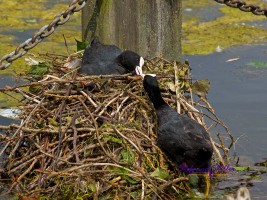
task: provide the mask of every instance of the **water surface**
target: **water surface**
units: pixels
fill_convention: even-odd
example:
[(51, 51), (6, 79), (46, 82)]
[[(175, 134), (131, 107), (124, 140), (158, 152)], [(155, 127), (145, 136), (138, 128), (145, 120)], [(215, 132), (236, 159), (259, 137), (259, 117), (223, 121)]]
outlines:
[[(237, 141), (235, 145), (235, 150), (240, 160), (240, 165), (251, 166), (267, 158), (267, 150), (266, 146), (267, 142), (267, 64), (265, 67), (263, 63), (267, 63), (267, 58), (266, 54), (267, 48), (266, 44), (260, 45), (246, 45), (227, 49), (220, 53), (215, 53), (207, 55), (183, 56), (189, 60), (191, 65), (193, 77), (197, 79), (209, 79), (211, 82), (211, 88), (208, 96), (208, 100), (214, 108), (217, 114), (226, 124), (230, 129), (232, 134)], [(266, 189), (267, 179), (267, 175), (256, 171), (255, 173), (259, 176), (258, 180), (250, 180), (251, 172), (240, 174), (236, 174), (226, 179), (218, 184), (217, 189), (226, 189), (238, 188), (239, 184), (247, 185), (251, 187), (250, 191), (253, 197), (264, 200), (267, 195)], [(239, 58), (239, 60), (231, 62), (225, 62), (234, 58)], [(260, 66), (256, 67), (252, 64), (256, 64), (262, 62)], [(233, 156), (233, 148), (230, 155)], [(243, 177), (248, 177), (248, 179), (243, 179)], [(243, 180), (238, 180), (242, 177)]]

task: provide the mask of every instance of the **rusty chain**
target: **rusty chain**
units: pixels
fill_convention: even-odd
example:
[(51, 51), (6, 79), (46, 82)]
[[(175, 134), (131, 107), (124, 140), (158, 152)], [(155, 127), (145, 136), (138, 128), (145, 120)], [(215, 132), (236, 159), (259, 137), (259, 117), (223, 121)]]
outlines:
[(69, 8), (55, 16), (53, 20), (50, 24), (43, 26), (37, 33), (27, 40), (19, 45), (13, 52), (2, 57), (0, 61), (0, 70), (5, 69), (12, 64), (13, 61), (21, 57), (26, 54), (29, 50), (36, 46), (39, 43), (45, 38), (51, 35), (59, 25), (62, 25), (66, 23), (69, 19), (71, 14), (72, 14), (81, 10), (85, 5), (87, 0), (74, 0), (69, 4)]
[(265, 15), (267, 18), (267, 8), (262, 8), (259, 6), (252, 4), (247, 4), (245, 1), (241, 0), (213, 0), (221, 4), (224, 4), (230, 7), (237, 8), (241, 10), (242, 11), (247, 12), (251, 12), (256, 15)]

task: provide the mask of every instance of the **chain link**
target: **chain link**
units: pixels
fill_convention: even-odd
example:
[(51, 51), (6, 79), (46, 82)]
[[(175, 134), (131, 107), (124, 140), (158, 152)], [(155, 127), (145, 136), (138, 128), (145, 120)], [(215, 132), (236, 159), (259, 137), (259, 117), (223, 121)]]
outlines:
[(265, 15), (267, 18), (267, 8), (262, 8), (259, 6), (252, 4), (248, 4), (244, 1), (242, 0), (213, 0), (221, 4), (224, 4), (230, 7), (237, 8), (238, 8), (242, 11), (247, 12), (251, 12), (256, 15)]
[(69, 19), (72, 14), (81, 10), (85, 5), (87, 0), (74, 0), (69, 4), (69, 8), (65, 11), (62, 12), (54, 17), (53, 21), (49, 24), (42, 27), (37, 33), (27, 40), (19, 45), (14, 51), (2, 57), (0, 61), (0, 70), (6, 69), (7, 67), (11, 65), (13, 61), (21, 57), (26, 54), (29, 50), (33, 48), (45, 38), (51, 35), (59, 25), (62, 25), (66, 23)]

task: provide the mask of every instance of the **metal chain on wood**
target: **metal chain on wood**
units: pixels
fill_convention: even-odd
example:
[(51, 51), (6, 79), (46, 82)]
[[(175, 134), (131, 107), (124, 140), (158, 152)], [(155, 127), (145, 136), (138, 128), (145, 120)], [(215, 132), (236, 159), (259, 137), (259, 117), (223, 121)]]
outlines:
[(33, 48), (45, 38), (51, 35), (59, 25), (62, 25), (66, 23), (69, 19), (71, 14), (72, 14), (81, 10), (85, 5), (87, 0), (74, 0), (69, 4), (69, 8), (55, 16), (53, 21), (49, 24), (44, 26), (31, 38), (22, 43), (12, 52), (2, 57), (0, 61), (0, 68), (1, 70), (6, 68), (11, 65), (13, 61), (21, 57), (26, 54), (29, 50)]
[(247, 12), (251, 12), (256, 15), (265, 15), (267, 18), (267, 8), (262, 8), (259, 6), (252, 4), (248, 4), (242, 0), (213, 0), (221, 4), (224, 4), (230, 7), (237, 8), (238, 8), (242, 11)]

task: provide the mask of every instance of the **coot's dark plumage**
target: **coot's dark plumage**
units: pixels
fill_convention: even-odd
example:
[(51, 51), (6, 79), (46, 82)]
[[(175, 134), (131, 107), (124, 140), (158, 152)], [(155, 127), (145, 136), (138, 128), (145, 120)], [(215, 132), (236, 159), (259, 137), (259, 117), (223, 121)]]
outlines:
[(117, 46), (113, 45), (105, 45), (101, 43), (97, 37), (95, 37), (88, 46), (85, 50), (82, 60), (82, 65), (78, 72), (81, 73), (93, 75), (97, 75), (120, 74), (124, 74), (128, 73), (133, 72), (137, 66), (142, 66), (144, 63), (144, 59), (136, 53), (132, 51), (127, 50), (122, 52)]
[(163, 100), (158, 83), (155, 76), (149, 75), (145, 75), (144, 77), (143, 84), (144, 88), (153, 104), (155, 108), (158, 120), (158, 145), (174, 163), (177, 167), (178, 166), (186, 163), (187, 167), (202, 168), (206, 168), (210, 167), (211, 159), (213, 152), (213, 148), (210, 139), (209, 135), (204, 128), (204, 127), (192, 119), (186, 116), (179, 114), (173, 109)]

